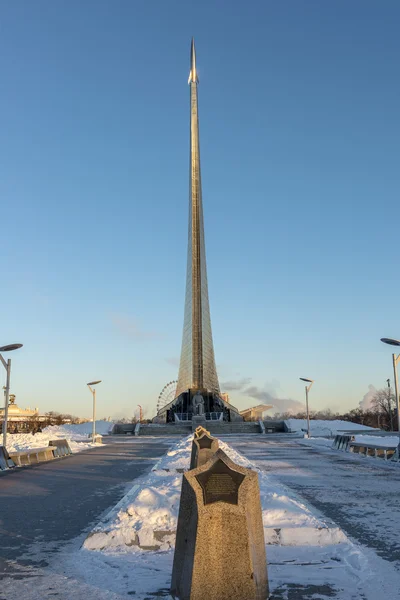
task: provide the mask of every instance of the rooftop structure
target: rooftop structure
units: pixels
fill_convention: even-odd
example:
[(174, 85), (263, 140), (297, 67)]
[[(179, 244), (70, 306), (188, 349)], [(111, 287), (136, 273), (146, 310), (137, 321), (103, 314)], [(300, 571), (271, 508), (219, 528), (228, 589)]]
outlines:
[[(18, 406), (15, 402), (15, 395), (11, 393), (8, 411), (8, 416), (9, 420), (14, 421), (24, 421), (30, 418), (39, 416), (39, 408), (30, 409), (32, 408), (23, 409)], [(0, 408), (0, 421), (4, 416), (4, 408)]]
[(265, 404), (261, 404), (256, 406), (245, 409), (240, 411), (240, 415), (242, 416), (245, 421), (255, 421), (262, 420), (263, 414), (267, 411), (274, 407), (273, 405)]

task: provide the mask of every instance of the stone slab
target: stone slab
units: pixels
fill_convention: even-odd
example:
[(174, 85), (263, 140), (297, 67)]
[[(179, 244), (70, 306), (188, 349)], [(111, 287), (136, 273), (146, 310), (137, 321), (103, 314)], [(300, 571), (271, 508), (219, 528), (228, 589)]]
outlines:
[(8, 468), (15, 467), (15, 464), (10, 457), (10, 456), (7, 450), (4, 446), (0, 446), (0, 470), (7, 470)]
[(49, 442), (49, 446), (55, 446), (57, 449), (57, 455), (60, 456), (71, 455), (72, 453), (71, 449), (67, 440), (65, 439), (58, 439), (56, 440), (50, 440)]
[(206, 434), (210, 435), (210, 432), (202, 426), (198, 426), (195, 430), (194, 432), (194, 436), (195, 438), (199, 437), (204, 433), (208, 433)]
[(193, 431), (199, 426), (205, 426), (207, 422), (205, 416), (203, 415), (193, 415), (192, 418), (192, 431)]
[(193, 439), (190, 465), (190, 469), (196, 468), (202, 465), (208, 461), (215, 453), (219, 448), (219, 444), (218, 440), (210, 435), (204, 430), (201, 435)]
[(181, 600), (265, 600), (269, 597), (268, 575), (258, 479), (258, 473), (235, 464), (220, 448), (207, 463), (183, 474), (181, 497), (177, 529), (171, 588), (173, 598)]
[[(14, 461), (17, 466), (24, 466), (54, 459), (56, 455), (56, 448), (51, 447), (47, 447), (26, 449), (24, 450), (11, 452), (10, 457), (11, 461)], [(14, 464), (11, 466), (15, 466)]]

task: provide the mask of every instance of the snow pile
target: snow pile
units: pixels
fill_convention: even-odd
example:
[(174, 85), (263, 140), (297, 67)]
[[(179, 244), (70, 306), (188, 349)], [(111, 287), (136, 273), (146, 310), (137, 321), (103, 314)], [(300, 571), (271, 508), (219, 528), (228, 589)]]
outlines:
[[(145, 550), (158, 550), (165, 551), (174, 547), (183, 471), (189, 468), (191, 447), (193, 438), (190, 436), (175, 445), (166, 455), (161, 458), (150, 473), (136, 480), (136, 484), (131, 490), (90, 534), (85, 541), (83, 547), (88, 550), (126, 551), (128, 547)], [(265, 540), (267, 544), (287, 546), (323, 546), (347, 541), (345, 534), (333, 524), (323, 521), (301, 502), (284, 486), (275, 482), (245, 457), (220, 440), (220, 448), (237, 464), (258, 471)]]
[[(367, 435), (355, 434), (353, 439), (356, 443), (374, 446), (386, 447), (390, 447), (394, 448), (398, 446), (400, 442), (400, 437), (396, 435), (390, 436)], [(311, 437), (310, 439), (305, 438), (297, 441), (302, 445), (308, 445), (312, 446), (325, 447), (330, 449), (334, 449), (332, 439), (320, 437), (315, 438)]]
[[(63, 435), (70, 434), (75, 439), (77, 439), (77, 436), (82, 435), (86, 437), (92, 433), (93, 425), (93, 421), (77, 424), (67, 424), (59, 426), (51, 426), (46, 428), (46, 431), (50, 430), (56, 433), (58, 430)], [(104, 435), (110, 434), (114, 425), (114, 422), (101, 420), (96, 422), (95, 428), (97, 434)]]
[[(346, 430), (374, 430), (374, 428), (365, 426), (351, 422), (339, 420), (310, 420), (310, 432), (312, 436), (325, 437), (333, 437), (339, 432)], [(289, 419), (284, 422), (291, 432), (301, 432), (307, 431), (307, 419)]]
[(119, 510), (113, 509), (104, 522), (96, 528), (87, 538), (84, 543), (84, 547), (89, 550), (118, 549), (124, 549), (130, 546), (140, 547), (144, 550), (166, 550), (174, 545), (174, 541), (179, 507), (182, 475), (161, 475), (159, 470), (145, 477), (141, 478), (131, 491), (117, 506)]
[[(387, 600), (398, 600), (398, 575), (393, 568), (390, 574), (389, 585), (383, 586), (381, 581), (388, 572), (381, 570), (386, 561), (370, 564), (359, 547), (351, 543), (341, 545), (296, 547), (272, 545), (267, 546), (268, 574), (272, 598), (280, 599), (297, 598), (323, 600), (376, 600), (381, 597)], [(131, 598), (138, 600), (173, 600), (169, 593), (174, 553), (172, 549), (166, 552), (133, 552), (128, 548), (125, 553), (112, 551), (102, 552), (81, 551), (77, 553), (69, 553), (65, 559), (58, 553), (48, 584), (53, 590), (56, 584), (61, 588), (80, 592), (79, 599), (88, 597), (87, 589), (79, 586), (83, 582), (92, 586), (90, 600), (113, 600)], [(20, 592), (21, 583), (12, 578), (7, 588), (2, 584), (2, 591), (9, 600), (29, 599)], [(34, 589), (38, 590), (44, 578), (36, 578)], [(59, 581), (56, 577), (56, 568), (60, 574)], [(65, 588), (71, 579), (72, 583), (69, 588)], [(44, 594), (40, 598), (50, 597)], [(18, 596), (13, 590), (18, 590)], [(72, 597), (78, 599), (78, 595)]]
[[(92, 422), (74, 425), (50, 426), (43, 429), (43, 431), (35, 434), (29, 433), (7, 434), (7, 448), (9, 452), (18, 451), (34, 448), (47, 447), (50, 440), (61, 439), (67, 439), (73, 453), (82, 451), (89, 448), (97, 446), (89, 441), (88, 434), (92, 432)], [(114, 423), (102, 421), (96, 421), (96, 432), (102, 434), (109, 433)]]
[(162, 456), (152, 469), (153, 472), (161, 471), (176, 471), (181, 473), (184, 471), (189, 469), (190, 465), (190, 456), (193, 436), (185, 438), (174, 445), (166, 454)]
[(311, 445), (321, 447), (326, 447), (331, 449), (333, 443), (332, 439), (325, 438), (321, 437), (315, 438), (311, 437), (310, 439), (306, 438), (297, 441), (302, 445)]
[(397, 447), (400, 441), (399, 436), (394, 435), (392, 436), (381, 436), (383, 437), (377, 436), (359, 435), (355, 435), (355, 442), (360, 443), (364, 443), (367, 447), (367, 445), (387, 447)]

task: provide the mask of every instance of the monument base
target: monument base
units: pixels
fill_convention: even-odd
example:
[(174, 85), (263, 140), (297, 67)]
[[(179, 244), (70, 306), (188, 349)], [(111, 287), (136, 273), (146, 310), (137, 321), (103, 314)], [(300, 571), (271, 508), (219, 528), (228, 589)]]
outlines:
[(185, 472), (183, 476), (171, 586), (171, 594), (173, 598), (182, 600), (267, 600), (269, 596), (267, 566), (258, 477), (257, 473), (234, 463), (219, 449), (206, 463), (199, 467)]
[(244, 421), (236, 408), (221, 398), (219, 394), (205, 390), (201, 390), (194, 388), (185, 391), (167, 405), (159, 409), (157, 416), (153, 420), (154, 423), (172, 423), (177, 420), (191, 421), (193, 414), (197, 412), (193, 406), (193, 399), (199, 391), (204, 400), (203, 409), (203, 413), (208, 416), (208, 420), (216, 420), (215, 415), (222, 414), (222, 420), (226, 422), (237, 421)]
[(205, 415), (193, 415), (192, 418), (192, 431), (194, 431), (198, 426), (202, 426), (206, 427), (207, 422), (206, 419)]

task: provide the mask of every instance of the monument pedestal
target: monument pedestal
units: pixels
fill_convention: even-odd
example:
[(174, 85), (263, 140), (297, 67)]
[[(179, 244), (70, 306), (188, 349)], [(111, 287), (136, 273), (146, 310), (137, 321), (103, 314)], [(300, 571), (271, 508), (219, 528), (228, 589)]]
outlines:
[(202, 425), (204, 427), (205, 427), (207, 423), (205, 415), (193, 415), (192, 418), (192, 431), (193, 431), (200, 425)]
[(191, 459), (190, 466), (190, 470), (201, 466), (207, 462), (217, 451), (219, 448), (219, 443), (217, 439), (211, 436), (203, 429), (203, 433), (199, 436), (194, 438), (192, 445)]
[(205, 427), (207, 423), (205, 416), (206, 415), (193, 415), (192, 418), (192, 432), (199, 426), (203, 426)]
[(233, 463), (222, 450), (218, 450), (210, 460), (202, 466), (184, 473), (183, 478), (171, 586), (171, 594), (176, 600), (268, 600), (269, 594), (266, 555), (258, 480), (258, 476), (256, 472)]

